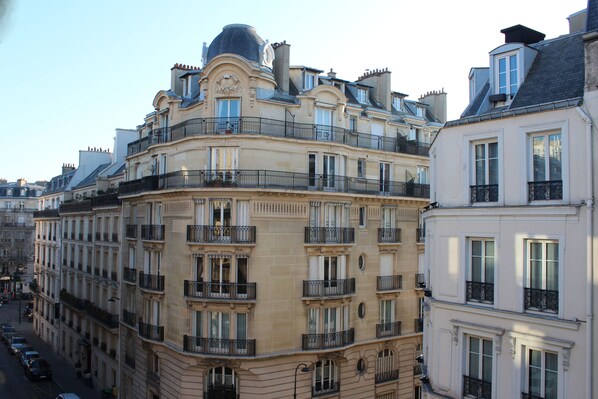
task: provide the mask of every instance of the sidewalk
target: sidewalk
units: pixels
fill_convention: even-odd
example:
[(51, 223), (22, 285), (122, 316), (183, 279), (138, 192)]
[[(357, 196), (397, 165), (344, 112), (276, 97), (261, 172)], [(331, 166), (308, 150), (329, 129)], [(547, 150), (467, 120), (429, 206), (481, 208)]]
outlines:
[(3, 307), (15, 306), (14, 316), (11, 317), (11, 322), (17, 332), (26, 337), (30, 345), (34, 347), (40, 354), (44, 358), (50, 363), (53, 374), (53, 380), (62, 392), (66, 392), (75, 393), (83, 399), (101, 399), (100, 391), (93, 388), (90, 388), (82, 378), (77, 378), (75, 368), (66, 360), (60, 357), (52, 348), (33, 333), (33, 323), (25, 320), (25, 318), (21, 317), (21, 324), (18, 324), (18, 307), (16, 303), (8, 305), (3, 305)]

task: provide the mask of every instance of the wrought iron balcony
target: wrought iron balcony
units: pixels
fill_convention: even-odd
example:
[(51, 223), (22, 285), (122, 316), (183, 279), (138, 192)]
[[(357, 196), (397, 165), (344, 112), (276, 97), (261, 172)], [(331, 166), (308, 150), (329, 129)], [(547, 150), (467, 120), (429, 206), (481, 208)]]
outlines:
[(33, 211), (33, 218), (58, 218), (59, 216), (59, 210), (57, 209), (47, 209), (43, 210)]
[(129, 239), (136, 239), (137, 237), (137, 232), (138, 230), (137, 225), (133, 224), (128, 224), (130, 225), (126, 225), (125, 232), (125, 237)]
[(256, 283), (230, 283), (212, 282), (194, 281), (184, 280), (184, 296), (192, 298), (223, 300), (256, 300)]
[(137, 273), (136, 269), (124, 267), (123, 270), (123, 280), (126, 282), (132, 283), (136, 283), (137, 279)]
[(416, 239), (417, 243), (425, 243), (425, 229), (423, 228), (417, 228), (416, 231)]
[(187, 225), (187, 242), (206, 243), (241, 244), (254, 244), (256, 240), (256, 226), (220, 226), (198, 225)]
[(498, 201), (499, 188), (499, 184), (491, 184), (489, 185), (474, 185), (470, 186), (470, 199), (471, 203), (494, 202)]
[(419, 332), (423, 332), (424, 327), (424, 323), (422, 318), (416, 318), (418, 319), (414, 319), (414, 332), (419, 333)]
[(492, 383), (484, 381), (464, 375), (463, 378), (463, 396), (472, 396), (476, 398), (491, 399)]
[(302, 350), (308, 350), (321, 349), (334, 348), (346, 346), (354, 343), (354, 328), (348, 330), (332, 333), (310, 334), (302, 334)]
[(529, 288), (524, 288), (524, 305), (526, 310), (531, 310), (543, 312), (549, 312), (558, 313), (559, 309), (559, 293), (558, 291)]
[(401, 243), (401, 228), (378, 228), (378, 243)]
[(147, 274), (141, 271), (139, 273), (139, 287), (143, 289), (163, 292), (165, 284), (165, 277), (162, 275)]
[(164, 241), (164, 225), (141, 225), (141, 239), (145, 240)]
[(120, 195), (129, 195), (158, 190), (186, 188), (199, 188), (208, 187), (223, 176), (227, 178), (228, 186), (244, 188), (293, 190), (334, 192), (405, 197), (428, 199), (430, 195), (429, 185), (410, 182), (388, 181), (382, 182), (378, 179), (366, 179), (335, 175), (312, 175), (304, 173), (270, 170), (184, 170), (172, 172), (157, 176), (149, 176), (135, 180), (120, 182)]
[(235, 386), (233, 385), (223, 384), (218, 382), (213, 384), (212, 383), (208, 384), (207, 391), (203, 391), (203, 399), (240, 399), (240, 397), (237, 393)]
[(350, 295), (355, 293), (355, 278), (348, 279), (315, 280), (303, 280), (303, 297), (324, 297), (335, 296)]
[(164, 339), (164, 327), (150, 324), (144, 323), (140, 317), (138, 324), (138, 331), (140, 336), (146, 339), (162, 342)]
[(383, 383), (389, 381), (391, 381), (398, 380), (399, 376), (399, 371), (400, 370), (397, 369), (393, 370), (380, 372), (376, 372), (375, 377), (375, 382), (376, 384)]
[(350, 244), (354, 243), (354, 228), (342, 228), (320, 227), (305, 227), (305, 244)]
[(312, 397), (318, 397), (332, 394), (340, 392), (340, 381), (332, 381), (329, 380), (325, 381), (319, 381), (315, 383), (312, 387)]
[(466, 300), (469, 302), (476, 302), (493, 304), (494, 300), (494, 284), (492, 283), (477, 282), (471, 281), (466, 281)]
[(85, 310), (89, 305), (89, 301), (78, 298), (74, 295), (66, 291), (66, 289), (62, 289), (59, 296), (61, 301), (65, 304), (76, 310), (81, 311)]
[(233, 121), (229, 118), (202, 118), (190, 119), (168, 128), (153, 129), (147, 136), (128, 144), (127, 155), (132, 155), (146, 150), (149, 146), (160, 143), (176, 141), (188, 137), (196, 136), (217, 135), (225, 133), (255, 135), (277, 137), (286, 137), (294, 139), (327, 142), (349, 145), (354, 147), (424, 156), (428, 156), (430, 144), (411, 140), (404, 136), (394, 137), (387, 137), (358, 132), (339, 127), (306, 123), (299, 123), (283, 120), (254, 117), (238, 117)]
[(399, 320), (394, 322), (382, 323), (376, 324), (376, 338), (380, 338), (392, 336), (397, 336), (401, 335), (401, 323)]
[(562, 199), (562, 191), (563, 187), (562, 180), (553, 180), (555, 181), (528, 182), (528, 201), (560, 200)]
[(233, 356), (255, 356), (256, 350), (256, 339), (250, 339), (246, 340), (238, 339), (227, 339), (207, 338), (184, 335), (183, 346), (184, 351), (192, 353), (210, 355)]
[(423, 273), (419, 273), (415, 274), (415, 288), (418, 289), (422, 289), (426, 288), (425, 277)]
[(385, 291), (402, 290), (402, 275), (392, 275), (388, 276), (377, 276), (377, 291)]
[(136, 327), (137, 318), (135, 312), (131, 312), (123, 308), (122, 313), (122, 318), (123, 322), (129, 325), (129, 326)]
[(118, 314), (112, 314), (107, 311), (102, 309), (94, 304), (90, 304), (87, 308), (88, 315), (103, 324), (107, 327), (111, 329), (118, 328), (119, 324), (119, 318)]

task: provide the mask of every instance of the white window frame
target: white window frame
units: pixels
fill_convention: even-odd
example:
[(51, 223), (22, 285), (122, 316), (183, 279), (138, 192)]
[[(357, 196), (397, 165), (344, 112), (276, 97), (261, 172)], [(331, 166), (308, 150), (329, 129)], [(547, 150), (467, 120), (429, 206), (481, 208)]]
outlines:
[(360, 178), (366, 178), (366, 159), (364, 158), (358, 158), (357, 163), (357, 177)]
[(401, 98), (397, 96), (395, 96), (394, 95), (392, 104), (396, 111), (402, 111), (401, 100)]
[(310, 90), (316, 87), (317, 83), (316, 74), (315, 74), (311, 72), (305, 71), (304, 74), (303, 84), (304, 90)]
[(550, 351), (533, 347), (525, 347), (524, 353), (522, 353), (524, 360), (524, 391), (529, 394), (533, 394), (530, 390), (530, 385), (531, 351), (539, 352), (541, 355), (540, 368), (539, 366), (540, 374), (540, 385), (539, 383), (540, 392), (533, 395), (540, 397), (545, 398), (546, 390), (546, 355), (548, 354), (556, 356), (556, 370), (550, 370), (556, 373), (556, 398), (559, 398), (559, 359), (560, 357), (558, 352)]
[(356, 97), (358, 102), (362, 104), (367, 104), (368, 90), (365, 88), (358, 87), (356, 93), (357, 93)]
[(542, 255), (541, 259), (542, 265), (542, 275), (541, 288), (533, 288), (535, 289), (548, 290), (547, 269), (546, 244), (557, 244), (558, 246), (557, 252), (558, 256), (556, 290), (552, 289), (550, 291), (558, 291), (558, 312), (554, 313), (548, 310), (546, 311), (538, 311), (532, 308), (526, 310), (524, 304), (523, 309), (524, 312), (539, 312), (544, 315), (549, 315), (554, 314), (555, 316), (561, 314), (563, 306), (562, 305), (563, 299), (562, 288), (563, 275), (565, 270), (563, 265), (564, 257), (563, 249), (564, 247), (564, 243), (562, 239), (556, 238), (539, 238), (529, 237), (524, 240), (525, 261), (524, 286), (526, 288), (531, 288), (531, 243), (538, 243), (542, 244)]
[[(496, 94), (507, 94), (507, 103), (514, 97), (520, 87), (521, 81), (520, 82), (521, 58), (518, 51), (510, 51), (512, 52), (503, 53), (499, 55), (495, 55), (495, 80)], [(500, 77), (501, 73), (500, 68), (500, 64), (503, 59), (505, 62), (505, 86), (500, 86)], [(517, 86), (513, 91), (512, 74), (514, 71), (517, 82), (513, 83)], [(512, 58), (514, 56), (517, 64), (514, 70), (511, 65)]]
[[(560, 144), (560, 156), (561, 162), (560, 167), (561, 181), (563, 180), (564, 152), (564, 144), (563, 133), (560, 131), (548, 131), (544, 132), (529, 133), (529, 146), (530, 150), (528, 158), (528, 162), (530, 163), (530, 169), (529, 181), (536, 182), (534, 174), (534, 155), (533, 140), (537, 137), (544, 137), (544, 147), (545, 163), (544, 168), (545, 172), (545, 176), (544, 180), (537, 180), (540, 181), (552, 181), (550, 167), (550, 156), (545, 156), (550, 154), (550, 136), (559, 136)], [(559, 179), (553, 180), (558, 181)]]

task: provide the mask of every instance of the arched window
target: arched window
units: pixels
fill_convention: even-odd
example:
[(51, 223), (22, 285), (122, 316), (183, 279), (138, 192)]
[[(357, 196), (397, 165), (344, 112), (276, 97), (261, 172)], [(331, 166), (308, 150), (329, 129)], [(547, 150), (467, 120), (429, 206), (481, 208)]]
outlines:
[(204, 390), (205, 390), (207, 399), (237, 399), (237, 383), (238, 383), (236, 374), (232, 368), (221, 366), (210, 369), (206, 375), (206, 382)]
[(381, 383), (387, 381), (395, 380), (399, 378), (398, 369), (395, 368), (395, 363), (394, 356), (393, 352), (389, 349), (384, 349), (378, 353), (376, 365), (376, 372), (375, 379), (376, 383)]
[(337, 392), (340, 388), (338, 380), (338, 370), (333, 360), (323, 360), (316, 363), (314, 370), (313, 393), (318, 395), (331, 392)]

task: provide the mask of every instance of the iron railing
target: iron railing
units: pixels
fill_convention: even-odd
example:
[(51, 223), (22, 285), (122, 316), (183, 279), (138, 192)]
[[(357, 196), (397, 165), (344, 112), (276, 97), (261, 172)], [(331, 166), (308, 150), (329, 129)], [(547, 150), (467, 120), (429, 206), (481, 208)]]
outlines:
[(318, 397), (340, 392), (340, 381), (328, 380), (320, 381), (315, 383), (312, 387), (312, 397)]
[(332, 333), (310, 334), (302, 334), (302, 349), (304, 350), (323, 349), (341, 347), (355, 343), (354, 342), (354, 328), (349, 328), (351, 329)]
[(303, 280), (303, 297), (320, 297), (335, 296), (350, 295), (355, 293), (355, 278), (348, 279), (341, 279), (319, 280)]
[(59, 209), (46, 209), (44, 210), (33, 211), (33, 218), (55, 218), (59, 217)]
[(136, 325), (137, 320), (136, 313), (123, 309), (122, 312), (122, 318), (123, 322), (133, 327), (137, 326)]
[(492, 202), (498, 202), (499, 184), (491, 184), (489, 185), (474, 185), (470, 186), (470, 199), (471, 203)]
[(533, 182), (528, 182), (528, 197), (529, 201), (546, 200), (562, 200), (562, 195), (563, 187), (562, 180), (555, 180), (551, 181)]
[(187, 242), (206, 243), (242, 244), (254, 244), (256, 239), (256, 226), (221, 226), (199, 225), (187, 225)]
[(380, 338), (392, 336), (397, 336), (401, 335), (401, 321), (394, 321), (396, 322), (380, 323), (376, 324), (376, 338)]
[(355, 147), (424, 156), (428, 156), (430, 144), (411, 140), (404, 136), (394, 137), (387, 137), (358, 132), (340, 127), (314, 124), (289, 122), (285, 120), (271, 119), (256, 117), (240, 117), (236, 118), (202, 118), (190, 119), (174, 126), (167, 128), (153, 129), (147, 136), (128, 144), (127, 155), (132, 155), (146, 150), (149, 146), (160, 143), (176, 141), (187, 137), (224, 134), (242, 134), (289, 138), (303, 140), (330, 142), (349, 145)]
[(256, 339), (224, 339), (199, 337), (184, 335), (183, 346), (183, 350), (187, 352), (210, 355), (235, 356), (255, 356), (256, 350)]
[(328, 227), (305, 227), (305, 231), (304, 236), (306, 244), (349, 244), (354, 243), (354, 228), (344, 228), (340, 227), (336, 228)]
[(136, 239), (137, 237), (137, 232), (138, 230), (137, 225), (133, 224), (128, 224), (130, 225), (126, 225), (125, 237), (128, 238), (132, 239)]
[(425, 243), (425, 228), (417, 228), (416, 231), (416, 239), (417, 243)]
[(525, 309), (533, 310), (543, 312), (551, 312), (558, 313), (559, 309), (559, 291), (528, 288), (524, 288), (524, 303)]
[(160, 175), (147, 176), (139, 179), (120, 183), (120, 195), (128, 195), (151, 191), (169, 189), (214, 187), (217, 182), (221, 186), (232, 187), (266, 189), (303, 190), (377, 195), (398, 196), (427, 199), (430, 195), (429, 185), (410, 182), (386, 181), (382, 182), (378, 179), (366, 179), (334, 175), (324, 175), (272, 170), (238, 170), (186, 170), (176, 171)]
[(143, 322), (141, 317), (138, 322), (138, 331), (140, 336), (146, 339), (156, 341), (160, 341), (160, 342), (164, 340), (164, 327), (150, 324)]
[(138, 280), (139, 288), (156, 291), (160, 291), (160, 292), (164, 291), (165, 281), (165, 276), (161, 275), (147, 274), (140, 270)]
[(392, 275), (388, 276), (377, 276), (377, 291), (383, 291), (402, 290), (402, 275)]
[(123, 279), (125, 282), (136, 283), (137, 279), (137, 273), (136, 269), (124, 267), (123, 270)]
[(397, 380), (399, 377), (399, 371), (400, 370), (396, 369), (394, 370), (384, 371), (375, 373), (375, 383), (377, 384), (389, 381)]
[(419, 333), (419, 332), (423, 332), (424, 327), (424, 323), (422, 318), (416, 318), (418, 319), (414, 319), (414, 332)]
[(203, 392), (203, 399), (240, 399), (240, 397), (236, 390), (235, 385), (230, 385), (218, 383), (214, 384), (209, 384), (206, 391)]
[(192, 298), (212, 299), (223, 300), (256, 300), (256, 283), (234, 283), (212, 282), (194, 281), (184, 280), (184, 296)]
[(62, 289), (59, 296), (60, 300), (72, 308), (74, 308), (79, 311), (85, 310), (89, 305), (89, 301), (81, 299), (70, 293), (65, 290), (67, 289)]
[(415, 288), (418, 289), (424, 289), (426, 286), (424, 273), (418, 273), (416, 274), (415, 275)]
[(141, 225), (141, 240), (149, 240), (160, 241), (164, 240), (164, 225), (158, 225), (153, 224), (149, 225)]
[(491, 382), (484, 381), (471, 377), (463, 375), (463, 396), (467, 395), (472, 396), (476, 398), (491, 399), (492, 386)]
[(118, 314), (113, 314), (101, 308), (94, 304), (90, 304), (87, 308), (88, 315), (103, 324), (109, 328), (113, 329), (114, 328), (118, 328), (119, 324), (119, 318)]
[(401, 243), (401, 228), (378, 228), (378, 243)]
[(494, 301), (494, 283), (477, 282), (471, 281), (466, 281), (466, 298), (467, 302), (472, 301), (492, 304)]

